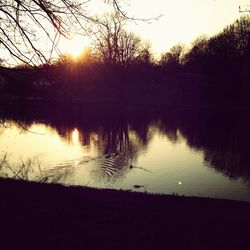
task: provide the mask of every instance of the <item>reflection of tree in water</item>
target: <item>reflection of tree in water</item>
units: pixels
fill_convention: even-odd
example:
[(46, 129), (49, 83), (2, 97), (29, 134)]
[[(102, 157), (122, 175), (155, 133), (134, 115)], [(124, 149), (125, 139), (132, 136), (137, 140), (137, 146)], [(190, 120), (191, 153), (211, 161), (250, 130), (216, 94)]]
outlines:
[(0, 136), (3, 132), (5, 128), (6, 130), (5, 122), (2, 120), (0, 120)]
[(117, 153), (115, 154), (124, 153), (128, 151), (129, 151), (129, 143), (130, 145), (129, 135), (128, 124), (125, 122), (117, 122), (119, 123), (114, 122), (114, 123), (107, 127), (103, 127), (101, 133), (101, 140), (102, 144), (100, 149), (102, 150), (104, 154), (108, 154)]
[(159, 115), (157, 122), (155, 125), (158, 129), (160, 133), (166, 136), (172, 143), (176, 143), (178, 141), (179, 137), (178, 130), (179, 132), (180, 116), (180, 110), (176, 109), (174, 111), (172, 110), (165, 110), (164, 112), (162, 111)]
[[(101, 154), (106, 156), (99, 161), (98, 166), (95, 172), (97, 178), (102, 179), (108, 182), (110, 181), (114, 181), (118, 178), (120, 178), (132, 168), (135, 166), (131, 165), (137, 161), (138, 156), (141, 152), (146, 150), (150, 142), (153, 138), (155, 134), (159, 132), (159, 129), (163, 131), (164, 135), (166, 135), (174, 141), (176, 141), (178, 136), (176, 127), (173, 127), (172, 123), (169, 125), (162, 122), (158, 115), (153, 112), (149, 112), (138, 110), (125, 115), (120, 119), (112, 119), (111, 123), (106, 124), (100, 128), (99, 132), (100, 141), (99, 139), (98, 149)], [(139, 168), (145, 170), (143, 166)]]
[(150, 133), (150, 126), (152, 121), (148, 116), (147, 114), (143, 113), (141, 114), (137, 114), (135, 119), (132, 120), (130, 124), (130, 129), (134, 132), (138, 139), (140, 144), (146, 149), (148, 145), (148, 143), (152, 138), (152, 133)]
[[(104, 123), (101, 125), (93, 125), (92, 130), (82, 124), (80, 128), (79, 126), (77, 129), (80, 135), (79, 138), (81, 139), (80, 144), (88, 147), (94, 146), (97, 151), (99, 156), (91, 160), (94, 166), (91, 176), (98, 181), (110, 182), (114, 181), (122, 176), (126, 173), (129, 168), (131, 163), (135, 161), (138, 155), (138, 152), (144, 148), (143, 144), (141, 144), (142, 140), (138, 135), (137, 131), (130, 131), (130, 126), (127, 120), (121, 119), (116, 120), (112, 120), (112, 122)], [(71, 137), (72, 129), (65, 129), (64, 134), (62, 129), (60, 127), (59, 131), (61, 136), (66, 137), (70, 141)]]
[(187, 140), (187, 143), (192, 147), (204, 152), (204, 159), (208, 166), (214, 168), (218, 171), (231, 178), (243, 177), (246, 181), (250, 182), (250, 164), (249, 151), (250, 133), (249, 128), (250, 122), (248, 119), (248, 114), (245, 112), (237, 112), (222, 110), (224, 111), (207, 111), (192, 112), (183, 116), (181, 128), (181, 132)]
[(70, 170), (68, 163), (66, 166), (55, 166), (54, 168), (45, 170), (40, 165), (38, 157), (34, 157), (24, 161), (20, 158), (20, 162), (18, 164), (14, 164), (9, 162), (7, 153), (6, 152), (0, 161), (0, 177), (16, 179), (16, 180), (35, 181), (45, 183), (62, 183), (66, 180)]
[(106, 127), (101, 128), (99, 136), (98, 151), (104, 156), (98, 161), (95, 169), (92, 173), (92, 175), (95, 179), (100, 180), (107, 182), (115, 181), (116, 179), (121, 177), (126, 171), (129, 167), (130, 162), (136, 159), (138, 152), (139, 148), (132, 139), (129, 132), (129, 127), (127, 122), (123, 121), (121, 122), (115, 122)]
[(60, 124), (52, 124), (56, 128), (59, 134), (69, 142), (71, 141), (72, 133), (76, 127), (79, 134), (79, 144), (86, 146), (89, 148), (94, 147), (98, 155), (95, 159), (91, 159), (91, 162), (94, 166), (91, 176), (100, 181), (110, 182), (122, 177), (130, 168), (130, 164), (136, 161), (137, 158), (140, 151), (145, 150), (154, 133), (150, 124), (151, 122), (148, 116), (143, 115), (143, 119), (138, 119), (138, 114), (127, 117), (125, 113), (116, 114), (109, 114), (105, 117), (96, 117), (92, 120), (90, 115), (86, 120), (86, 115), (82, 115), (83, 119), (79, 119), (73, 123), (68, 125)]
[(198, 109), (188, 109), (156, 111), (135, 110), (129, 111), (115, 110), (114, 113), (111, 109), (99, 110), (88, 109), (83, 111), (79, 108), (76, 112), (72, 112), (71, 110), (54, 114), (51, 108), (48, 113), (34, 112), (26, 118), (22, 112), (23, 118), (13, 116), (12, 119), (24, 122), (28, 126), (35, 121), (41, 121), (56, 129), (61, 136), (69, 141), (73, 130), (77, 128), (79, 132), (80, 145), (90, 146), (93, 141), (100, 157), (95, 161), (97, 172), (97, 176), (102, 176), (106, 178), (109, 176), (108, 171), (117, 178), (128, 170), (130, 162), (135, 162), (139, 153), (146, 149), (153, 136), (156, 131), (161, 133), (174, 143), (178, 141), (179, 133), (185, 138), (189, 146), (204, 153), (204, 160), (207, 165), (213, 168), (231, 178), (244, 177), (249, 183), (250, 179), (250, 164), (248, 148), (249, 148), (250, 134), (249, 130), (250, 124), (247, 112), (238, 112), (230, 110)]
[(249, 147), (250, 137), (249, 132), (246, 127), (242, 127), (231, 131), (232, 130), (227, 131), (227, 135), (225, 134), (219, 138), (217, 138), (217, 144), (213, 145), (213, 147), (206, 147), (204, 159), (213, 167), (227, 176), (233, 178), (243, 177), (246, 181), (250, 182), (250, 168), (249, 151)]

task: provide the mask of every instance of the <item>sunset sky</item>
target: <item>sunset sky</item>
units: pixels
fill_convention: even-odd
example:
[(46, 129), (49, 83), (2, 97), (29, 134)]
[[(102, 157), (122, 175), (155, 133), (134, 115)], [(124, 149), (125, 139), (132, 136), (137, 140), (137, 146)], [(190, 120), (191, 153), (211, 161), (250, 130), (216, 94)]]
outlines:
[[(178, 43), (190, 44), (195, 38), (203, 34), (212, 35), (222, 30), (227, 25), (231, 23), (242, 15), (244, 14), (239, 12), (239, 5), (250, 5), (250, 0), (155, 0), (151, 1), (139, 0), (126, 0), (123, 9), (127, 12), (129, 16), (139, 18), (148, 18), (163, 15), (159, 20), (153, 20), (149, 23), (139, 21), (129, 24), (129, 29), (140, 35), (144, 39), (150, 41), (154, 52), (158, 54), (168, 50), (174, 45)], [(90, 10), (94, 9), (97, 13), (106, 11), (105, 7), (100, 2), (100, 0), (92, 0), (92, 5), (88, 7)]]
[[(152, 49), (156, 56), (168, 51), (173, 46), (179, 43), (183, 44), (187, 46), (199, 36), (206, 35), (210, 36), (219, 32), (227, 25), (230, 24), (242, 15), (246, 15), (248, 13), (239, 13), (239, 5), (244, 6), (248, 5), (250, 10), (250, 0), (146, 0), (120, 0), (122, 10), (126, 12), (129, 17), (141, 19), (153, 18), (149, 22), (139, 20), (128, 22), (127, 29), (140, 36), (142, 40), (150, 42)], [(72, 54), (75, 58), (87, 47), (91, 40), (86, 37), (76, 37), (72, 41), (61, 38), (59, 45), (60, 52)], [(108, 12), (112, 10), (110, 5), (104, 3), (104, 0), (92, 0), (86, 3), (86, 12), (88, 16), (91, 16)], [(40, 47), (43, 52), (49, 47), (42, 36)], [(0, 48), (0, 52), (3, 56), (10, 57), (9, 64), (13, 61), (4, 48)], [(160, 16), (157, 20), (153, 19)]]
[(228, 24), (229, 24), (242, 15), (239, 11), (239, 5), (243, 5), (250, 4), (250, 0), (172, 0), (156, 0), (152, 1), (138, 0), (130, 0), (130, 5), (128, 13), (134, 13), (135, 16), (144, 17), (156, 16), (162, 14), (163, 16), (157, 21), (152, 21), (150, 25), (142, 22), (132, 26), (131, 28), (143, 38), (151, 41), (153, 49), (157, 54), (167, 50), (178, 42), (187, 44), (193, 41), (196, 37), (204, 34), (211, 35), (220, 31)]

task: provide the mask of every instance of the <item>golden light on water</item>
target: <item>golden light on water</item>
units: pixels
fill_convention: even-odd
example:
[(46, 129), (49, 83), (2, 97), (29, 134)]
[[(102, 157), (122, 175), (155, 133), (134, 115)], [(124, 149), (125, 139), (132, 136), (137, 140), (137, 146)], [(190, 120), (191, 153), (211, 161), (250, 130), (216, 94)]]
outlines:
[(79, 139), (80, 135), (79, 137), (79, 131), (75, 128), (72, 132), (71, 137), (72, 143), (76, 145), (77, 144), (79, 144), (80, 140)]

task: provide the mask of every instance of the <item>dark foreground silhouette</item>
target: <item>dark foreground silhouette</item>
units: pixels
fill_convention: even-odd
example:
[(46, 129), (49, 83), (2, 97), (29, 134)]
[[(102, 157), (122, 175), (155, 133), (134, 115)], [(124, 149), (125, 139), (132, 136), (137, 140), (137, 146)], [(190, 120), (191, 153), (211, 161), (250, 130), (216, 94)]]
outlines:
[(0, 233), (1, 237), (0, 248), (5, 249), (127, 249), (214, 249), (249, 249), (250, 245), (249, 237), (250, 233), (250, 204), (241, 202), (161, 195), (154, 195), (139, 193), (110, 190), (99, 190), (81, 187), (65, 187), (58, 185), (41, 184), (1, 179), (0, 184), (0, 194), (1, 198), (0, 205), (1, 225)]

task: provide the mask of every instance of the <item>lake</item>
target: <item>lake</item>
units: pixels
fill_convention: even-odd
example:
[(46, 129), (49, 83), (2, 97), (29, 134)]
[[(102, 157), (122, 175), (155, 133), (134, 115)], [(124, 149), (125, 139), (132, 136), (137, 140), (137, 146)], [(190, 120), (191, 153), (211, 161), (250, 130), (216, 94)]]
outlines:
[(235, 200), (250, 201), (249, 127), (248, 112), (236, 110), (194, 109), (159, 109), (99, 107), (73, 105), (69, 106), (63, 104), (49, 106), (33, 105), (2, 108), (1, 113), (0, 136), (0, 177), (11, 178), (53, 183), (60, 183), (64, 185), (80, 185), (93, 187), (132, 190), (144, 192), (231, 199)]

